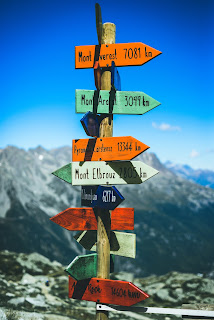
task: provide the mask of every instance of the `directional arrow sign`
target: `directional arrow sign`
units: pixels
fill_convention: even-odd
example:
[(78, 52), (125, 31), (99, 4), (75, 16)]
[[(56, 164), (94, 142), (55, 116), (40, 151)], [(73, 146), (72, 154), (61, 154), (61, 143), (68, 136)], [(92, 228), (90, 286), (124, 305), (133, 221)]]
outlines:
[(94, 68), (94, 61), (99, 61), (100, 67), (107, 67), (111, 66), (113, 60), (116, 66), (133, 66), (142, 65), (154, 58), (162, 53), (162, 52), (140, 42), (135, 43), (127, 43), (107, 44), (103, 44), (100, 46), (91, 45), (83, 46), (75, 46), (75, 69), (88, 68)]
[[(73, 260), (65, 270), (67, 272), (71, 275), (74, 279), (79, 280), (95, 277), (97, 276), (97, 253), (93, 254), (78, 256)], [(114, 264), (113, 257), (114, 256), (110, 255), (110, 273), (114, 272)]]
[(83, 139), (73, 140), (72, 151), (72, 161), (103, 161), (126, 160), (130, 160), (134, 158), (149, 148), (149, 146), (130, 136), (125, 136), (123, 137), (109, 137), (93, 139)]
[(146, 94), (142, 92), (122, 91), (118, 91), (114, 92), (105, 90), (100, 90), (99, 92), (92, 90), (80, 90), (75, 90), (76, 100), (76, 113), (85, 113), (89, 111), (101, 114), (111, 113), (116, 114), (143, 114), (151, 110), (160, 105), (160, 102), (159, 102)]
[(114, 210), (121, 202), (125, 200), (124, 198), (117, 189), (116, 187), (112, 186), (113, 187), (95, 186), (82, 186), (81, 199), (81, 206), (97, 207), (109, 210)]
[(69, 298), (96, 302), (100, 303), (113, 304), (124, 306), (130, 306), (148, 298), (149, 298), (149, 295), (130, 282), (124, 281), (103, 279), (97, 278), (86, 279), (77, 281), (71, 277), (69, 277)]
[[(110, 253), (113, 254), (117, 255), (131, 258), (135, 258), (136, 254), (136, 234), (127, 233), (121, 232), (111, 231), (110, 234)], [(81, 244), (86, 250), (96, 251), (97, 231), (83, 231), (74, 236), (77, 242)]]
[[(94, 230), (97, 230), (97, 208), (69, 208), (49, 219), (64, 228), (70, 231)], [(134, 208), (117, 208), (111, 212), (111, 230), (134, 230)]]
[(70, 163), (63, 167), (53, 172), (54, 175), (63, 180), (74, 185), (97, 185), (101, 184), (103, 185), (124, 184), (138, 184), (142, 183), (158, 173), (157, 170), (147, 165), (140, 161), (130, 161), (106, 162), (102, 161), (98, 162), (86, 161), (88, 162), (74, 162)]

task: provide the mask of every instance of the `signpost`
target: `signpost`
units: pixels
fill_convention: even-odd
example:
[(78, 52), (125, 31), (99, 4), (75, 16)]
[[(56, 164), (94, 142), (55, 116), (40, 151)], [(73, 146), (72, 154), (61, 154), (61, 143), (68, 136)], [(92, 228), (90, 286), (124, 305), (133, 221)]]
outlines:
[(130, 160), (136, 157), (149, 148), (149, 146), (130, 136), (126, 136), (124, 137), (112, 137), (92, 139), (81, 139), (73, 140), (72, 151), (72, 161), (105, 161), (126, 160)]
[(82, 186), (81, 195), (81, 206), (97, 207), (110, 210), (114, 210), (121, 202), (125, 200), (124, 198), (117, 189), (117, 188), (113, 186), (109, 187), (99, 186)]
[(78, 281), (69, 276), (69, 298), (81, 300), (91, 301), (99, 303), (114, 304), (122, 306), (130, 306), (148, 298), (150, 296), (130, 282), (124, 281), (103, 279), (97, 278), (86, 279)]
[(159, 172), (157, 170), (147, 165), (140, 161), (132, 161), (106, 162), (102, 161), (98, 162), (86, 161), (88, 162), (73, 162), (53, 172), (54, 175), (63, 180), (74, 185), (96, 185), (101, 184), (105, 185), (122, 184), (140, 184), (144, 182)]
[[(70, 231), (97, 230), (97, 208), (69, 208), (49, 219), (64, 228)], [(111, 213), (111, 230), (134, 230), (134, 208), (115, 208)]]
[[(161, 104), (143, 92), (120, 91), (121, 87), (120, 77), (117, 67), (122, 66), (134, 66), (141, 65), (160, 55), (160, 51), (140, 42), (134, 43), (123, 43), (115, 44), (115, 25), (111, 23), (102, 24), (101, 8), (97, 3), (95, 7), (96, 15), (96, 26), (99, 45), (75, 46), (75, 68), (94, 68), (94, 79), (97, 90), (76, 90), (76, 112), (85, 114), (81, 120), (82, 125), (87, 135), (96, 138), (73, 140), (72, 157), (72, 162), (53, 172), (55, 176), (73, 185), (82, 185), (81, 204), (88, 208), (69, 208), (49, 219), (57, 224), (70, 231), (82, 231), (74, 237), (85, 249), (98, 252), (93, 254), (76, 257), (65, 270), (73, 277), (69, 277), (69, 298), (92, 301), (98, 304), (116, 304), (122, 306), (131, 306), (149, 297), (147, 294), (130, 282), (109, 280), (109, 275), (113, 270), (112, 258), (110, 253), (127, 257), (135, 258), (136, 252), (136, 234), (113, 231), (114, 230), (134, 230), (134, 208), (116, 208), (125, 199), (114, 186), (104, 186), (119, 184), (140, 184), (157, 174), (157, 170), (139, 161), (129, 161), (149, 148), (148, 146), (132, 137), (112, 137), (113, 127), (113, 114), (144, 114)], [(105, 309), (97, 307), (96, 320), (108, 320), (108, 314)]]
[(137, 114), (141, 115), (151, 110), (160, 105), (160, 102), (159, 102), (148, 95), (142, 92), (122, 91), (117, 91), (112, 96), (111, 91), (105, 90), (100, 90), (99, 92), (91, 90), (79, 90), (75, 90), (76, 94), (76, 113), (84, 113), (88, 111), (94, 112), (92, 111), (95, 109), (97, 113), (104, 114), (108, 113), (119, 114)]
[[(71, 275), (73, 279), (80, 280), (96, 277), (97, 271), (97, 253), (93, 254), (78, 256), (71, 262), (65, 270), (67, 272)], [(112, 254), (110, 257), (110, 273), (114, 272), (114, 260)]]
[[(112, 231), (110, 233), (110, 253), (113, 254), (117, 255), (131, 258), (135, 258), (136, 254), (136, 234), (120, 232)], [(82, 231), (75, 235), (74, 237), (78, 243), (82, 245), (82, 247), (86, 249), (87, 250), (96, 251), (97, 249), (96, 243), (97, 233), (96, 231)]]
[[(162, 52), (140, 42), (134, 43), (128, 43), (106, 44), (101, 44), (100, 47), (95, 45), (77, 46), (75, 48), (75, 69), (90, 68), (94, 68), (94, 60), (99, 61), (100, 67), (107, 67), (111, 66), (113, 60), (117, 67), (122, 66), (135, 66), (142, 65), (161, 54)], [(97, 57), (95, 57), (95, 52), (97, 53)]]

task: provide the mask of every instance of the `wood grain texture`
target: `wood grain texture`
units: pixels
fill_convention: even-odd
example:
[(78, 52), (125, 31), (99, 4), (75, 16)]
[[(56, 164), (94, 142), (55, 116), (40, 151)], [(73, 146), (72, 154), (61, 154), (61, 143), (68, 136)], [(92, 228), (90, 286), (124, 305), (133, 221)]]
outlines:
[(72, 149), (72, 161), (104, 161), (125, 160), (130, 160), (139, 155), (143, 152), (149, 148), (149, 146), (130, 136), (124, 136), (122, 137), (113, 137), (90, 139), (83, 139), (73, 140)]
[[(49, 219), (64, 228), (70, 231), (97, 230), (97, 209), (89, 208), (69, 208)], [(134, 230), (134, 208), (115, 208), (111, 213), (111, 230)]]
[(85, 90), (75, 89), (75, 99), (76, 113), (85, 113), (89, 111), (93, 112), (96, 104), (96, 109), (97, 113), (104, 114), (110, 113), (115, 114), (137, 114), (142, 115), (160, 105), (160, 102), (159, 102), (145, 93), (136, 91), (117, 91), (114, 93), (107, 90), (100, 90), (99, 95), (95, 96), (95, 90)]
[[(111, 222), (110, 211), (105, 209), (98, 208), (97, 215), (98, 228), (97, 231), (97, 252), (98, 256), (97, 263), (97, 277), (99, 278), (108, 279), (110, 275), (110, 238)], [(115, 43), (116, 29), (115, 24), (111, 23), (104, 23), (102, 30), (102, 34), (101, 43), (107, 45)], [(102, 121), (100, 123), (99, 131), (99, 135), (101, 138), (106, 137), (112, 137), (113, 133), (113, 115), (108, 116), (104, 116)], [(109, 69), (103, 68), (101, 75), (101, 90), (111, 90), (111, 73)], [(96, 320), (108, 320), (108, 314), (104, 311), (100, 312), (96, 311)]]
[(88, 279), (77, 281), (69, 276), (69, 298), (77, 299), (81, 300), (92, 301), (99, 303), (114, 304), (122, 306), (130, 306), (148, 298), (149, 295), (130, 282), (124, 281), (95, 278)]
[[(103, 44), (101, 45), (97, 61), (99, 61), (100, 67), (110, 67), (113, 60), (116, 66), (135, 66), (142, 65), (156, 57), (162, 53), (162, 52), (140, 42), (132, 43)], [(94, 66), (95, 51), (97, 46), (93, 45), (88, 45), (84, 46), (75, 46), (75, 69), (89, 68), (93, 68)], [(107, 36), (110, 36), (113, 32), (109, 27)], [(106, 24), (103, 24), (103, 34), (105, 35), (106, 30), (104, 28)]]

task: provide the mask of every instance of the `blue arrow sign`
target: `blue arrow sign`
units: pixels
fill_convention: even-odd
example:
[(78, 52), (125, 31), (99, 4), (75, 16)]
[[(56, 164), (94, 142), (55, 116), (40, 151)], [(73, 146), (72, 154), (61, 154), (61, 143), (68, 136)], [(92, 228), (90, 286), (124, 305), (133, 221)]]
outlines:
[(100, 116), (89, 111), (83, 116), (83, 117), (80, 121), (87, 135), (93, 137), (99, 137), (99, 132), (100, 120), (101, 122)]
[(112, 186), (111, 187), (105, 186), (82, 186), (81, 195), (81, 205), (84, 206), (93, 207), (97, 207), (109, 210), (114, 210), (121, 202), (125, 200), (125, 199), (120, 193), (117, 189), (116, 187)]
[(111, 84), (114, 89), (118, 91), (121, 91), (121, 81), (119, 73), (114, 61), (112, 61), (111, 70)]

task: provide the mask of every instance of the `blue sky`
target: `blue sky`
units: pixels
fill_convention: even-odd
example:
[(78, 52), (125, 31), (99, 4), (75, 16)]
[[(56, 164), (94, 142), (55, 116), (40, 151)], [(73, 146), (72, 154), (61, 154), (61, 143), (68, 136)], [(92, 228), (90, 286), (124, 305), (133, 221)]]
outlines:
[[(213, 40), (214, 30), (214, 2), (210, 0), (185, 0), (121, 1), (100, 1), (103, 22), (112, 22), (116, 24), (116, 42), (142, 42), (163, 52), (163, 54), (142, 66), (119, 68), (122, 90), (127, 91), (142, 91), (161, 102), (160, 106), (144, 115), (114, 115), (114, 136), (130, 135), (150, 146), (150, 151), (155, 152), (162, 162), (168, 160), (177, 163), (186, 163), (195, 168), (205, 168), (214, 170), (214, 104), (212, 99), (214, 84)], [(75, 114), (75, 89), (95, 89), (92, 69), (74, 70), (74, 47), (80, 45), (97, 44), (95, 16), (95, 1), (84, 0), (76, 2), (64, 0), (22, 1), (0, 0), (0, 39), (1, 43), (0, 58), (0, 149), (12, 144), (26, 149), (40, 145), (48, 149), (72, 144), (72, 139), (87, 137), (80, 123), (81, 114)]]

